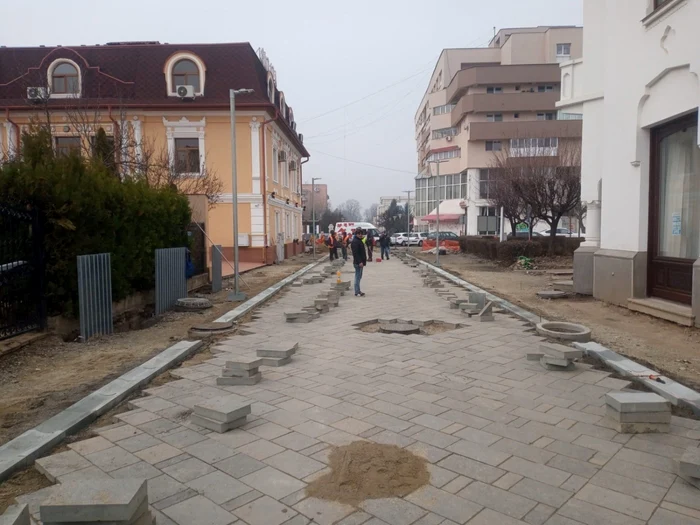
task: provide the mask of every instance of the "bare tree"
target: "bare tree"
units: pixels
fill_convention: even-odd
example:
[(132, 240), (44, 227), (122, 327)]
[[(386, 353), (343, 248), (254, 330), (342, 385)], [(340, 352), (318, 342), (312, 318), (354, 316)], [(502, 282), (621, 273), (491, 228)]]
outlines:
[(517, 226), (527, 222), (527, 205), (522, 195), (517, 191), (518, 181), (516, 176), (520, 176), (512, 169), (503, 169), (499, 168), (490, 170), (489, 189), (489, 204), (498, 208), (503, 208), (504, 212), (504, 218), (509, 221), (513, 235), (515, 235), (517, 230)]
[(364, 217), (365, 221), (366, 222), (370, 222), (370, 223), (374, 222), (377, 217), (378, 205), (379, 204), (374, 203), (372, 204), (371, 204), (369, 208), (365, 209)]
[[(493, 195), (494, 201), (502, 200), (504, 207), (509, 203), (516, 206), (511, 209), (511, 213), (515, 218), (522, 217), (523, 205), (525, 211), (529, 206), (533, 218), (541, 219), (550, 226), (550, 250), (553, 246), (557, 228), (562, 217), (567, 215), (579, 205), (581, 188), (580, 179), (581, 153), (581, 142), (576, 140), (534, 139), (515, 139), (501, 151), (495, 153), (492, 164), (502, 175), (504, 182), (495, 184), (496, 191)], [(522, 202), (518, 203), (516, 196), (521, 198)]]
[(345, 220), (350, 221), (360, 221), (362, 217), (362, 209), (360, 204), (358, 200), (353, 199), (349, 199), (340, 205), (338, 208), (342, 214)]

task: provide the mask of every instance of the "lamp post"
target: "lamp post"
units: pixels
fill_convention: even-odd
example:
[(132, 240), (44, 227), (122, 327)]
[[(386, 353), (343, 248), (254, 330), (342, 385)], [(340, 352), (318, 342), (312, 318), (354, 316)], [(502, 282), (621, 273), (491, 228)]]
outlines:
[[(415, 191), (411, 190), (405, 190), (402, 192), (407, 193), (407, 203), (406, 207), (407, 215), (407, 232), (409, 236), (409, 240), (410, 238), (410, 195)], [(409, 245), (410, 247), (410, 242)]]
[(436, 220), (436, 260), (435, 264), (438, 268), (440, 265), (440, 248), (439, 244), (440, 226), (440, 210), (441, 196), (440, 192), (441, 188), (440, 181), (440, 164), (448, 161), (444, 160), (434, 160), (432, 161), (428, 161), (429, 163), (437, 165), (437, 197)]
[(238, 234), (238, 211), (237, 188), (237, 166), (236, 143), (235, 96), (238, 94), (246, 94), (253, 93), (253, 89), (230, 89), (230, 109), (231, 131), (231, 150), (232, 172), (232, 212), (233, 216), (232, 223), (233, 230), (234, 268), (234, 291), (228, 296), (228, 300), (236, 302), (246, 300), (246, 295), (240, 291), (239, 280)]
[(321, 180), (321, 177), (312, 178), (312, 196), (311, 194), (312, 202), (312, 242), (313, 258), (315, 261), (316, 255), (316, 232), (315, 209), (315, 180)]

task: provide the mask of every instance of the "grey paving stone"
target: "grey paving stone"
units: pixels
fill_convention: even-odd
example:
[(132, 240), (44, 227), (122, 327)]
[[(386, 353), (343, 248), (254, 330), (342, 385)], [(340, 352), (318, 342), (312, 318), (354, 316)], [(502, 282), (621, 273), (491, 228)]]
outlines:
[(226, 423), (219, 422), (194, 413), (190, 415), (190, 420), (193, 424), (206, 429), (211, 430), (220, 434), (229, 432), (230, 431), (245, 426), (248, 422), (246, 416)]
[(492, 483), (505, 474), (504, 470), (455, 454), (453, 454), (438, 463), (438, 466), (451, 470), (466, 477), (488, 483)]
[(366, 500), (360, 504), (360, 507), (367, 512), (383, 520), (390, 525), (410, 525), (427, 513), (425, 510), (409, 502), (399, 498), (382, 498)]
[(212, 439), (208, 439), (208, 440), (193, 444), (182, 450), (195, 457), (196, 457), (207, 463), (212, 464), (234, 455), (236, 451)]
[(147, 433), (142, 433), (135, 436), (121, 440), (119, 446), (130, 452), (134, 453), (139, 451), (162, 443), (161, 440)]
[(595, 450), (581, 446), (556, 440), (546, 447), (546, 450), (550, 451), (553, 453), (561, 454), (569, 457), (583, 461), (587, 461), (595, 454)]
[(190, 487), (214, 502), (214, 503), (221, 504), (240, 496), (252, 490), (251, 488), (233, 477), (226, 474), (220, 471), (215, 471), (185, 483)]
[(566, 481), (570, 474), (561, 470), (547, 466), (535, 463), (516, 457), (511, 457), (500, 465), (501, 468), (534, 480), (539, 481), (557, 487)]
[(557, 455), (547, 463), (547, 467), (552, 467), (559, 470), (584, 477), (589, 478), (596, 474), (599, 469), (593, 464), (581, 461), (562, 455)]
[(291, 475), (297, 478), (302, 479), (326, 467), (322, 463), (291, 450), (287, 450), (279, 454), (269, 457), (263, 461), (267, 464)]
[[(113, 471), (109, 474), (112, 478), (119, 479), (151, 479), (162, 475), (161, 471), (148, 463), (144, 461), (139, 461), (139, 462), (117, 470)], [(64, 482), (65, 478), (60, 481)]]
[(178, 456), (182, 454), (182, 451), (165, 443), (160, 443), (160, 444), (147, 448), (135, 453), (136, 456), (145, 461), (151, 464), (156, 464)]
[(679, 462), (679, 469), (680, 473), (693, 478), (700, 478), (700, 448), (694, 447), (688, 447), (683, 454)]
[(85, 458), (103, 471), (108, 472), (122, 468), (138, 462), (140, 459), (136, 456), (119, 447), (115, 446), (108, 449), (101, 450), (101, 451), (86, 455)]
[(698, 498), (698, 490), (694, 487), (690, 485), (678, 477), (665, 497), (666, 501), (697, 510), (700, 510), (700, 498)]
[(454, 495), (431, 486), (427, 485), (409, 494), (405, 499), (412, 503), (432, 512), (461, 524), (465, 523), (478, 513), (482, 508), (481, 506)]
[(411, 437), (417, 440), (439, 448), (446, 448), (455, 443), (461, 440), (457, 437), (431, 429), (424, 429), (417, 433), (413, 433)]
[(536, 502), (504, 490), (476, 481), (468, 486), (457, 494), (459, 496), (479, 504), (483, 506), (515, 518), (520, 519), (536, 506)]
[(337, 523), (337, 525), (361, 525), (365, 524), (368, 520), (372, 519), (372, 516), (364, 512), (358, 511), (348, 516)]
[(557, 508), (561, 507), (574, 493), (528, 478), (524, 478), (511, 487), (510, 491), (535, 501)]
[(664, 398), (655, 393), (645, 392), (612, 392), (605, 395), (606, 404), (610, 406), (619, 412), (665, 412), (670, 411), (670, 403)]
[(557, 512), (563, 516), (588, 525), (600, 525), (604, 524), (615, 525), (644, 525), (644, 521), (580, 500), (576, 498), (572, 498)]
[(517, 474), (510, 472), (508, 472), (505, 474), (495, 482), (492, 484), (496, 487), (500, 488), (504, 490), (508, 490), (514, 485), (525, 478)]
[(40, 513), (42, 521), (47, 522), (88, 521), (129, 521), (147, 497), (147, 482), (143, 480), (90, 480), (79, 482), (71, 482), (57, 486), (48, 498), (41, 504)]
[(645, 521), (649, 519), (656, 508), (656, 504), (649, 502), (618, 492), (597, 486), (589, 483), (576, 493), (575, 498), (602, 507)]
[(596, 475), (591, 478), (590, 483), (611, 490), (615, 491), (658, 504), (662, 501), (667, 491), (665, 488), (638, 480), (625, 477), (606, 470), (600, 470)]
[(264, 496), (262, 493), (256, 490), (252, 490), (242, 495), (232, 499), (222, 504), (222, 508), (230, 512), (237, 508), (249, 503), (259, 498)]
[[(513, 455), (538, 463), (545, 463), (557, 455), (553, 452), (545, 450), (503, 437), (501, 440), (491, 446), (491, 448), (508, 454)], [(591, 450), (591, 455), (594, 453)]]
[(448, 483), (458, 476), (457, 474), (452, 471), (443, 468), (432, 464), (428, 464), (427, 467), (430, 474), (430, 483), (437, 488), (441, 488)]
[(236, 478), (240, 478), (265, 467), (265, 464), (243, 453), (239, 453), (229, 458), (215, 464), (216, 468), (217, 468)]
[(152, 507), (158, 510), (162, 510), (169, 507), (182, 502), (188, 499), (198, 496), (197, 492), (183, 485), (183, 490), (179, 491), (172, 495), (164, 498), (154, 503), (152, 503)]
[(421, 442), (416, 442), (405, 448), (411, 452), (425, 459), (431, 463), (435, 463), (452, 454), (450, 452)]
[(280, 499), (285, 497), (294, 492), (304, 488), (306, 484), (272, 467), (266, 467), (241, 478), (242, 482), (276, 499)]
[(700, 518), (697, 519), (692, 517), (680, 514), (663, 508), (658, 508), (648, 523), (648, 525), (700, 525)]
[(458, 454), (487, 464), (493, 466), (498, 466), (509, 458), (511, 454), (499, 451), (495, 449), (484, 447), (474, 443), (465, 440), (461, 440), (447, 447), (448, 450)]
[(666, 472), (638, 463), (625, 461), (617, 457), (613, 457), (602, 469), (624, 477), (628, 479), (637, 480), (661, 487), (666, 489), (670, 488), (676, 478), (675, 473)]
[(468, 427), (453, 434), (455, 436), (487, 447), (500, 440), (502, 436), (492, 434), (486, 431), (485, 431)]
[(82, 456), (73, 450), (68, 451), (40, 458), (35, 461), (35, 467), (38, 471), (46, 476), (51, 482), (56, 482), (59, 476), (60, 476), (92, 466), (91, 463)]
[(96, 429), (99, 435), (112, 442), (116, 442), (141, 433), (144, 432), (138, 428), (128, 424), (121, 423), (100, 429)]
[(313, 438), (317, 438), (324, 434), (331, 432), (335, 429), (331, 426), (325, 425), (314, 421), (310, 421), (300, 425), (292, 427), (293, 431), (300, 433)]
[(0, 525), (30, 525), (30, 514), (28, 505), (24, 504), (25, 505), (15, 505), (8, 507), (2, 515), (0, 515)]
[(312, 519), (312, 523), (322, 525), (334, 525), (340, 520), (351, 514), (355, 509), (351, 506), (331, 501), (314, 498), (307, 498), (294, 505), (294, 509), (306, 516)]
[[(92, 479), (105, 479), (116, 478), (121, 469), (111, 473), (111, 475), (103, 471), (96, 467), (91, 465), (90, 467), (59, 476), (57, 480), (61, 483), (65, 483), (71, 481), (80, 481)], [(146, 479), (149, 476), (138, 476)], [(157, 476), (160, 472), (156, 470)], [(137, 465), (144, 462), (140, 462), (134, 465)], [(126, 467), (124, 468), (128, 469), (131, 467)], [(126, 477), (132, 477), (131, 475)]]
[(201, 524), (212, 525), (228, 525), (234, 522), (236, 519), (233, 515), (214, 503), (202, 496), (196, 496), (164, 509), (162, 512), (179, 525)]
[(100, 451), (112, 447), (113, 443), (101, 436), (97, 436), (92, 438), (73, 443), (68, 444), (68, 447), (72, 450), (84, 456), (91, 453)]
[(290, 432), (290, 430), (274, 423), (268, 422), (256, 427), (249, 430), (249, 432), (263, 439), (272, 440), (282, 436)]
[(257, 460), (263, 460), (271, 456), (275, 455), (284, 451), (284, 448), (272, 442), (262, 439), (261, 439), (237, 448), (237, 452), (246, 454), (251, 457)]
[(526, 515), (523, 519), (525, 522), (531, 525), (541, 525), (545, 523), (549, 518), (556, 510), (555, 508), (545, 505), (539, 502), (536, 507)]
[(522, 525), (524, 522), (505, 515), (487, 508), (484, 508), (473, 520), (469, 521), (470, 525)]
[(401, 432), (413, 426), (413, 424), (389, 415), (381, 413), (377, 413), (363, 419), (376, 426), (395, 432)]
[(154, 504), (166, 498), (168, 498), (187, 489), (186, 486), (167, 475), (162, 475), (148, 480), (148, 495), (149, 503)]
[(615, 421), (621, 423), (649, 423), (670, 424), (672, 415), (670, 411), (640, 412), (620, 412), (608, 405), (605, 408), (605, 416)]
[(164, 468), (163, 467), (163, 472), (183, 483), (193, 480), (217, 470), (212, 466), (196, 458), (190, 458)]
[(184, 429), (180, 431), (161, 435), (160, 434), (159, 438), (170, 445), (180, 449), (207, 439), (207, 437), (192, 430), (188, 429)]

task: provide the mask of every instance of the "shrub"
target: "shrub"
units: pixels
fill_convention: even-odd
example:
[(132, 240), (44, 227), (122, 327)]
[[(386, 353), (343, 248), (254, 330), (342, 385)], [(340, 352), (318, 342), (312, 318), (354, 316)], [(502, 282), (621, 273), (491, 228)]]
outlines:
[(112, 300), (119, 300), (136, 291), (151, 289), (154, 284), (154, 249), (187, 245), (186, 227), (190, 222), (190, 210), (187, 198), (173, 189), (149, 187), (145, 181), (126, 178), (123, 182), (113, 175), (105, 165), (86, 162), (77, 156), (55, 158), (42, 152), (37, 156), (25, 149), (24, 160), (8, 163), (0, 167), (0, 194), (5, 204), (21, 207), (30, 206), (39, 210), (45, 220), (45, 233), (47, 304), (49, 313), (77, 314), (78, 294), (76, 256), (81, 255), (110, 252), (112, 264)]
[(507, 263), (511, 263), (521, 256), (529, 257), (556, 256), (571, 256), (585, 238), (556, 237), (550, 251), (550, 239), (546, 237), (538, 237), (531, 240), (525, 239), (511, 239), (502, 243), (492, 237), (460, 237), (460, 245), (462, 253), (469, 253), (486, 259), (497, 260)]

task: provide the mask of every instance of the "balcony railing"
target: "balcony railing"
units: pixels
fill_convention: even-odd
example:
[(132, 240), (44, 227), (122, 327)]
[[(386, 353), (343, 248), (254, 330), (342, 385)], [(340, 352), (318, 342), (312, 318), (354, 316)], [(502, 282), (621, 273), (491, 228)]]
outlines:
[(538, 111), (555, 111), (555, 104), (559, 99), (560, 95), (558, 91), (532, 93), (528, 92), (522, 92), (499, 94), (469, 94), (462, 97), (451, 114), (451, 125), (455, 126), (461, 121), (465, 114), (474, 112), (479, 113), (527, 112)]
[(469, 127), (469, 140), (501, 140), (513, 138), (548, 137), (571, 138), (578, 138), (582, 136), (582, 120), (551, 120), (545, 121), (529, 120), (516, 120), (518, 121), (494, 122), (470, 122)]

